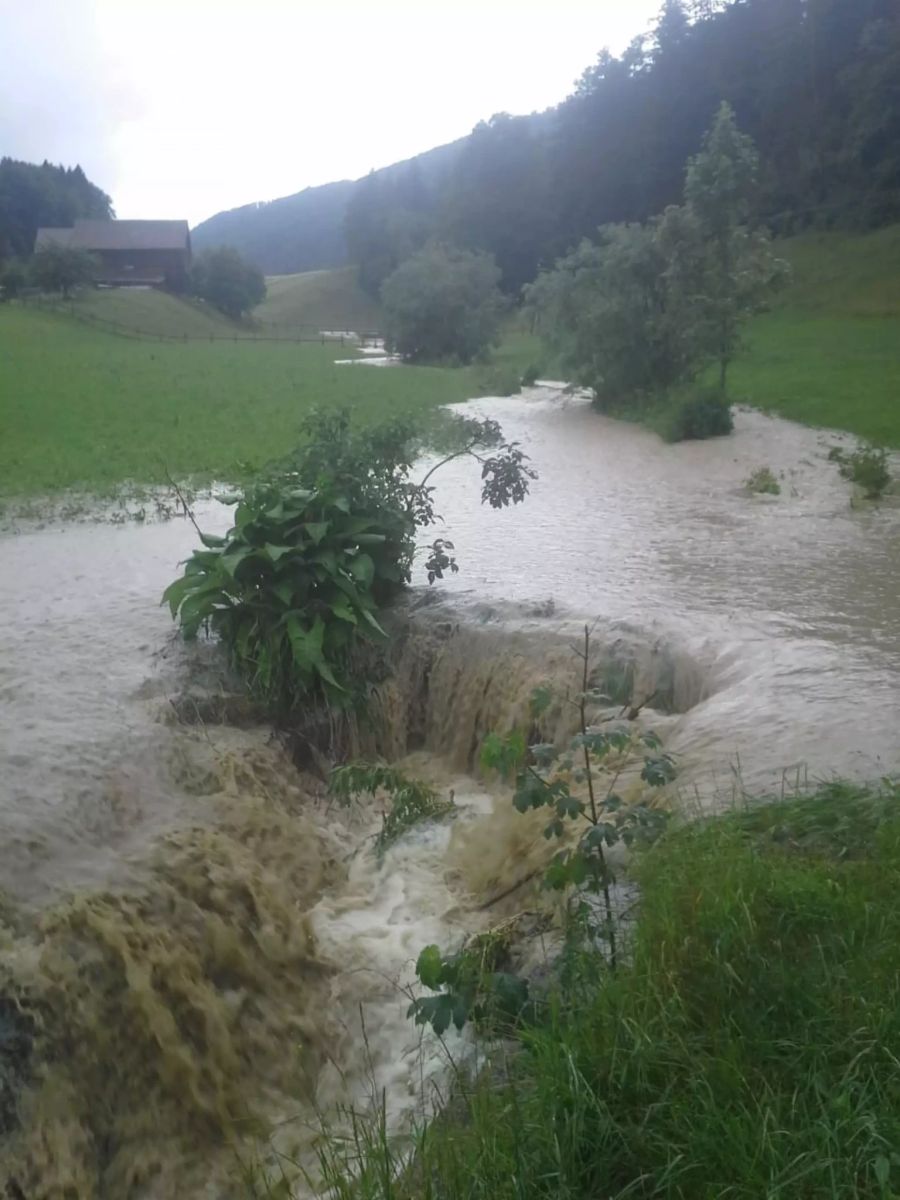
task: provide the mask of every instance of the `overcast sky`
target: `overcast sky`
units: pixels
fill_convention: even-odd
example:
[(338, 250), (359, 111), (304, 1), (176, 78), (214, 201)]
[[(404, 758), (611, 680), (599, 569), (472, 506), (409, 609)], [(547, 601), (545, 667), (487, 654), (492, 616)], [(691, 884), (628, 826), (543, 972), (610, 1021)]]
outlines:
[(283, 195), (336, 179), (351, 178), (466, 134), (477, 121), (500, 111), (522, 113), (542, 109), (562, 99), (605, 44), (617, 51), (648, 26), (662, 0), (311, 0), (0, 0), (0, 155), (82, 165), (89, 177), (112, 195), (118, 217), (187, 217), (192, 225), (222, 209)]

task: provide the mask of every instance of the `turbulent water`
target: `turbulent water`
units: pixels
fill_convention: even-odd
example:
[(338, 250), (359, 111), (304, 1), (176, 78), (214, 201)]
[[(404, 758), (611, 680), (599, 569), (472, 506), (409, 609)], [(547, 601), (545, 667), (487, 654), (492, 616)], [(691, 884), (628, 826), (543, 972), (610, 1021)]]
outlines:
[[(493, 902), (533, 873), (547, 850), (538, 828), (473, 776), (483, 734), (526, 721), (530, 690), (544, 679), (575, 686), (571, 642), (587, 620), (593, 627), (592, 679), (646, 706), (644, 717), (679, 755), (683, 788), (705, 800), (727, 799), (737, 784), (757, 789), (803, 773), (877, 775), (900, 768), (900, 509), (889, 504), (851, 508), (851, 491), (825, 456), (835, 438), (753, 413), (739, 413), (732, 438), (669, 448), (638, 428), (601, 419), (577, 399), (540, 387), (520, 397), (477, 404), (526, 448), (541, 475), (524, 507), (497, 513), (481, 508), (476, 464), (455, 462), (440, 473), (438, 499), (462, 569), (439, 593), (423, 588), (396, 627), (393, 674), (377, 696), (377, 748), (456, 799), (457, 818), (411, 832), (379, 860), (370, 842), (381, 821), (377, 805), (337, 810), (316, 778), (300, 774), (266, 729), (216, 718), (233, 709), (214, 647), (180, 645), (157, 598), (196, 539), (189, 524), (26, 526), (0, 539), (0, 941), (0, 1180), (14, 1197), (182, 1197), (242, 1194), (236, 1158), (276, 1127), (274, 1146), (311, 1162), (313, 1115), (385, 1089), (393, 1121), (426, 1101), (441, 1060), (420, 1048), (405, 1013), (414, 957), (431, 940), (448, 945), (516, 907)], [(741, 483), (762, 464), (783, 477), (781, 497), (750, 497)], [(197, 515), (210, 532), (225, 527), (229, 512), (211, 503)], [(560, 733), (570, 719), (561, 708), (546, 718)]]

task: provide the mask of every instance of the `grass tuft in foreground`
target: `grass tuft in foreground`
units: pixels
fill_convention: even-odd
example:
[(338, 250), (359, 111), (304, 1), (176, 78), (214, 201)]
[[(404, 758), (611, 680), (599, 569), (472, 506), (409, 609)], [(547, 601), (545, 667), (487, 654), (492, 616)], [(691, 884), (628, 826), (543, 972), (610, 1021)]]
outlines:
[(456, 1099), (444, 1115), (419, 1133), (413, 1165), (405, 1167), (384, 1136), (384, 1123), (357, 1121), (349, 1139), (328, 1141), (322, 1157), (327, 1179), (337, 1197), (443, 1200), (585, 1200), (866, 1198), (885, 1200), (900, 1193), (900, 871), (900, 786), (886, 782), (872, 789), (835, 782), (807, 797), (692, 825), (670, 834), (645, 855), (639, 867), (642, 901), (629, 961), (616, 974), (591, 983), (556, 997), (501, 1068), (458, 1080)]

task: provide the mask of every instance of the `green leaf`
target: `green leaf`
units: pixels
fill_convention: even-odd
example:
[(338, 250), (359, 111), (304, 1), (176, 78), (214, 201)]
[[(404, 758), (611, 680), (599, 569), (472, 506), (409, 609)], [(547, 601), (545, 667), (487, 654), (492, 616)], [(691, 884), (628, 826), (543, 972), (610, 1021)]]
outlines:
[(674, 761), (671, 755), (662, 754), (652, 758), (646, 758), (640, 777), (652, 787), (661, 787), (674, 780), (677, 774)]
[(227, 542), (227, 538), (208, 534), (200, 533), (200, 539), (202, 544), (206, 547), (212, 549), (222, 548)]
[(553, 700), (553, 691), (550, 685), (545, 683), (535, 687), (531, 694), (530, 701), (530, 710), (532, 717), (537, 718), (546, 712)]
[(437, 945), (432, 944), (425, 947), (419, 954), (416, 964), (416, 974), (422, 984), (432, 990), (436, 990), (440, 987), (442, 980), (443, 961), (440, 949)]
[(356, 614), (350, 606), (346, 599), (341, 598), (332, 602), (330, 606), (331, 612), (339, 619), (357, 626), (358, 622)]
[(338, 681), (329, 665), (324, 657), (320, 656), (315, 663), (315, 669), (322, 678), (333, 687), (339, 691), (343, 692), (345, 690)]
[(276, 563), (284, 556), (295, 552), (296, 548), (291, 546), (278, 545), (274, 545), (270, 543), (265, 543), (265, 550), (271, 560)]
[(540, 768), (545, 768), (550, 766), (558, 756), (559, 752), (555, 745), (548, 743), (538, 743), (528, 747), (536, 764)]
[(457, 995), (453, 997), (452, 1010), (452, 1017), (453, 1023), (458, 1031), (461, 1031), (465, 1026), (468, 1016), (469, 1007), (463, 996)]
[(483, 742), (480, 756), (482, 766), (488, 769), (497, 771), (505, 778), (511, 777), (525, 758), (526, 748), (524, 734), (520, 731), (515, 731), (504, 738), (494, 732), (487, 734)]
[(327, 533), (330, 527), (330, 522), (324, 521), (322, 522), (307, 522), (303, 527), (312, 541), (314, 545), (319, 545)]
[(387, 540), (386, 536), (382, 534), (370, 533), (355, 535), (353, 539), (357, 545), (361, 546), (372, 545), (383, 545)]
[(322, 658), (322, 647), (324, 626), (319, 617), (311, 628), (307, 630), (296, 615), (288, 615), (286, 626), (291, 645), (293, 660), (298, 667), (309, 672), (316, 670)]
[(877, 1183), (883, 1188), (888, 1186), (890, 1179), (891, 1168), (889, 1159), (884, 1155), (877, 1155), (873, 1161), (873, 1170)]
[(375, 617), (371, 611), (364, 607), (360, 609), (361, 614), (368, 624), (383, 638), (387, 638), (387, 634)]
[(222, 556), (221, 561), (222, 566), (231, 578), (235, 578), (235, 574), (241, 563), (256, 553), (255, 549), (251, 547), (247, 547), (236, 551), (232, 551)]
[(364, 552), (360, 552), (352, 557), (347, 568), (353, 579), (369, 587), (374, 579), (375, 570), (374, 563), (370, 555)]
[(173, 581), (165, 590), (161, 600), (162, 604), (168, 603), (172, 618), (176, 617), (178, 610), (185, 596), (194, 586), (194, 580), (189, 576), (185, 575)]

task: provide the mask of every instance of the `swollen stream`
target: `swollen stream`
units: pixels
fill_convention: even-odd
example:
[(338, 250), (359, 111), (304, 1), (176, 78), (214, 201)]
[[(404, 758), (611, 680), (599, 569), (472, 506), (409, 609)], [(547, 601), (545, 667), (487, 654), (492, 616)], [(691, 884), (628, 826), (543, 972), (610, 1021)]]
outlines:
[[(236, 715), (214, 646), (182, 646), (157, 598), (196, 541), (189, 523), (24, 527), (0, 541), (0, 1188), (27, 1199), (243, 1196), (234, 1154), (275, 1122), (279, 1150), (309, 1159), (315, 1115), (384, 1090), (393, 1122), (427, 1103), (442, 1067), (404, 1017), (415, 955), (429, 941), (448, 945), (516, 907), (483, 907), (529, 874), (547, 851), (538, 829), (473, 775), (482, 735), (526, 719), (528, 695), (537, 682), (575, 678), (569, 644), (586, 620), (594, 624), (595, 678), (649, 700), (644, 718), (680, 757), (682, 786), (694, 802), (726, 803), (739, 785), (755, 791), (834, 772), (866, 778), (900, 770), (900, 509), (890, 504), (856, 509), (826, 450), (839, 439), (754, 413), (739, 413), (733, 438), (669, 447), (636, 427), (605, 420), (557, 390), (538, 387), (520, 397), (472, 404), (525, 446), (541, 476), (525, 506), (497, 513), (480, 507), (478, 467), (454, 462), (438, 476), (438, 507), (453, 518), (439, 533), (454, 540), (461, 570), (439, 593), (418, 594), (396, 640), (394, 677), (381, 690), (379, 748), (456, 798), (457, 818), (412, 831), (379, 861), (369, 842), (381, 819), (376, 807), (337, 811), (317, 779), (298, 772), (268, 730)], [(761, 464), (783, 477), (778, 498), (747, 496), (741, 484)], [(231, 512), (211, 503), (197, 515), (211, 533), (226, 527)]]

